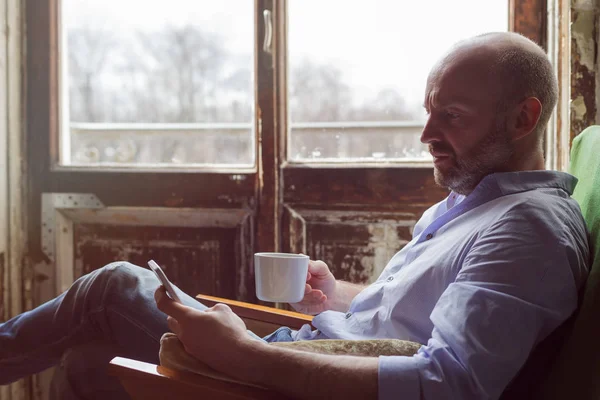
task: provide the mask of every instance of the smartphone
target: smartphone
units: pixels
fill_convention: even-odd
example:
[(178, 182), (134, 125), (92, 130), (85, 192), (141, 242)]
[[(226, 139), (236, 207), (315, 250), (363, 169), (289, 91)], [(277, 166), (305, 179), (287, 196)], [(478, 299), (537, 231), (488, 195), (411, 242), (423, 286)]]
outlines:
[(173, 286), (166, 276), (164, 272), (160, 267), (154, 260), (149, 260), (148, 264), (150, 268), (155, 274), (161, 283), (165, 288), (170, 298), (177, 302), (182, 303)]

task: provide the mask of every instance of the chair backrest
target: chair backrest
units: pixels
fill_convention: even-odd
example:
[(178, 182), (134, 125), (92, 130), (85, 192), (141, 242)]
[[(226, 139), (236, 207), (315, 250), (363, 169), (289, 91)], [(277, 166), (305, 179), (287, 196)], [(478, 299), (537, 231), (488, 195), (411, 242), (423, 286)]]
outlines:
[(572, 196), (579, 203), (590, 234), (590, 241), (592, 253), (592, 264), (589, 276), (583, 291), (583, 295), (579, 311), (575, 317), (573, 325), (542, 387), (540, 399), (560, 399), (595, 400), (600, 399), (600, 126), (593, 126), (588, 128), (575, 138), (572, 145), (570, 171), (579, 181)]

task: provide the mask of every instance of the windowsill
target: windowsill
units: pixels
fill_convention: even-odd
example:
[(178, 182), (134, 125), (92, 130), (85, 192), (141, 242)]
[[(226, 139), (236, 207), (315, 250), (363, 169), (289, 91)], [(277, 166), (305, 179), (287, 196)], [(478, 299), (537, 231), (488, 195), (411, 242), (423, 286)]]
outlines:
[(429, 160), (391, 160), (389, 161), (368, 162), (336, 161), (310, 161), (306, 162), (292, 161), (287, 161), (282, 164), (282, 168), (287, 169), (367, 169), (380, 168), (384, 169), (391, 168), (397, 169), (428, 168), (433, 168), (433, 163)]

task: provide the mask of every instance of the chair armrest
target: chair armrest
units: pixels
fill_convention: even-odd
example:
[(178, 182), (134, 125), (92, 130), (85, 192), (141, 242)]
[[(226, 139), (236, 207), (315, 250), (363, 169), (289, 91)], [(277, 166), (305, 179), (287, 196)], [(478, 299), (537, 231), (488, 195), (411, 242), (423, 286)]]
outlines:
[(110, 363), (108, 370), (109, 374), (118, 378), (130, 396), (135, 400), (173, 399), (182, 400), (214, 399), (229, 400), (269, 400), (286, 398), (272, 391), (250, 386), (209, 378), (204, 376), (182, 371), (177, 371), (143, 362), (120, 357), (115, 357)]
[(311, 324), (313, 316), (296, 312), (284, 310), (217, 297), (199, 294), (195, 298), (205, 305), (211, 307), (218, 303), (226, 304), (239, 316), (244, 320), (248, 328), (259, 336), (264, 336), (272, 332), (279, 327), (286, 326), (295, 329), (299, 329), (305, 324)]
[[(131, 397), (135, 400), (141, 399), (149, 400), (170, 398), (180, 400), (214, 399), (221, 400), (258, 400), (287, 399), (279, 393), (251, 386), (219, 380), (183, 371), (178, 371), (160, 366), (121, 357), (115, 357), (109, 364), (109, 374), (118, 378)], [(245, 321), (247, 328), (260, 336), (265, 336), (283, 325), (297, 330), (305, 324), (311, 324), (313, 316), (295, 312), (289, 311), (206, 295), (196, 295), (197, 300), (210, 308), (218, 303), (226, 304), (239, 316)]]

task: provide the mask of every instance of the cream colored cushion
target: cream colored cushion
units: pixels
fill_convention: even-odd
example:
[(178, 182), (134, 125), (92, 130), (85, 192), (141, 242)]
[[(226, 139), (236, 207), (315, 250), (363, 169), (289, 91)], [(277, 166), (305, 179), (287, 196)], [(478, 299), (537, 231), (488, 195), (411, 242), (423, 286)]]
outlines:
[[(271, 343), (274, 346), (278, 346), (305, 352), (339, 355), (368, 356), (374, 357), (384, 355), (413, 356), (422, 344), (413, 342), (393, 339), (379, 339), (377, 340), (323, 340)], [(172, 333), (165, 333), (161, 339), (159, 356), (161, 365), (170, 369), (181, 370), (199, 374), (216, 379), (247, 384), (236, 380), (216, 371), (187, 353), (176, 335)]]

